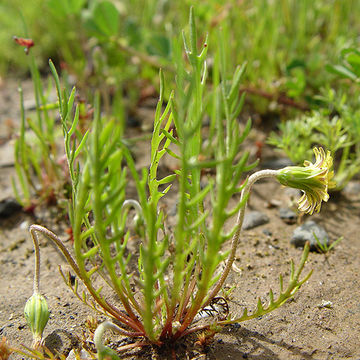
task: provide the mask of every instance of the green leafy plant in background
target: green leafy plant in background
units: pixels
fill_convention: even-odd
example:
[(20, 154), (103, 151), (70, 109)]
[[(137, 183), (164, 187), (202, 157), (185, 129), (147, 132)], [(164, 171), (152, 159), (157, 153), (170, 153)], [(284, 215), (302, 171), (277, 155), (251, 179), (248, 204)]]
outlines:
[(340, 54), (340, 58), (341, 64), (337, 65), (332, 65), (328, 64), (326, 67), (328, 71), (342, 77), (342, 78), (349, 79), (356, 83), (360, 83), (360, 50), (353, 48), (347, 48), (342, 50)]
[[(0, 69), (6, 69), (14, 64), (24, 67), (25, 60), (15, 55), (7, 29), (14, 29), (12, 33), (22, 36), (19, 27), (20, 11), (28, 25), (30, 37), (34, 39), (42, 66), (49, 57), (57, 59), (70, 74), (76, 78), (77, 87), (91, 95), (94, 88), (101, 90), (103, 107), (108, 114), (112, 111), (111, 102), (126, 93), (129, 108), (134, 108), (144, 88), (156, 84), (158, 68), (172, 68), (172, 58), (171, 37), (184, 27), (191, 1), (178, 2), (150, 0), (137, 2), (135, 6), (133, 1), (97, 0), (36, 1), (31, 3), (6, 0), (0, 5), (0, 39), (3, 45), (3, 57), (0, 61)], [(310, 1), (283, 0), (279, 3), (264, 0), (244, 1), (232, 0), (225, 3), (213, 0), (207, 0), (198, 5), (200, 27), (209, 29), (209, 41), (214, 44), (217, 40), (217, 29), (220, 25), (228, 38), (226, 50), (231, 66), (247, 61), (250, 70), (245, 75), (243, 87), (250, 93), (257, 94), (276, 101), (283, 95), (312, 103), (314, 94), (329, 81), (329, 75), (321, 69), (327, 60), (333, 61), (341, 48), (354, 45), (347, 39), (356, 39), (359, 29), (357, 18), (360, 11), (359, 2), (355, 0)], [(269, 102), (257, 99), (253, 106), (259, 111), (269, 109)], [(300, 108), (306, 108), (307, 104), (302, 102)], [(38, 16), (44, 12), (47, 16)], [(216, 54), (212, 51), (210, 58)]]
[[(274, 99), (283, 94), (293, 98), (304, 98), (311, 102), (314, 94), (313, 89), (319, 89), (328, 79), (327, 73), (320, 71), (328, 54), (336, 54), (344, 42), (340, 34), (348, 32), (349, 27), (346, 23), (355, 24), (356, 20), (353, 16), (358, 6), (353, 0), (347, 3), (335, 1), (331, 4), (319, 1), (315, 4), (307, 0), (300, 3), (293, 0), (282, 1), (281, 5), (262, 0), (239, 3), (235, 0), (222, 4), (210, 0), (198, 6), (199, 20), (202, 28), (209, 28), (209, 40), (214, 43), (217, 39), (217, 27), (221, 26), (227, 38), (227, 56), (232, 66), (247, 61), (250, 71), (246, 75), (246, 81), (256, 88), (248, 88), (256, 94), (264, 92)], [(189, 2), (176, 3), (151, 1), (144, 2), (135, 9), (130, 2), (124, 1), (121, 6), (117, 3), (109, 1), (93, 1), (89, 7), (82, 10), (82, 21), (86, 37), (91, 38), (90, 47), (94, 49), (98, 46), (102, 49), (102, 66), (97, 65), (96, 53), (89, 52), (87, 56), (97, 68), (98, 75), (103, 74), (113, 88), (118, 83), (133, 84), (133, 76), (139, 76), (145, 81), (153, 82), (158, 66), (171, 68), (172, 52), (170, 44), (170, 37), (184, 26), (189, 7)], [(132, 93), (134, 101), (138, 95), (129, 85), (125, 87)], [(120, 68), (128, 70), (119, 72)], [(336, 16), (334, 10), (336, 6)]]
[(86, 72), (87, 60), (87, 45), (88, 39), (83, 28), (82, 19), (82, 13), (87, 5), (87, 1), (83, 0), (69, 0), (61, 1), (47, 0), (42, 3), (43, 10), (49, 15), (48, 29), (52, 35), (52, 41), (55, 46), (56, 43), (56, 53), (51, 55), (60, 56), (60, 60), (65, 62), (64, 67), (69, 67), (70, 73), (75, 73), (79, 75), (79, 82), (84, 78), (82, 77), (90, 75)]
[[(243, 173), (252, 169), (256, 164), (247, 165), (248, 154), (240, 152), (242, 143), (250, 130), (250, 121), (241, 133), (237, 118), (243, 103), (239, 98), (239, 89), (243, 68), (238, 68), (232, 77), (228, 77), (226, 69), (227, 59), (220, 46), (213, 70), (213, 95), (207, 98), (206, 41), (199, 54), (194, 16), (191, 10), (189, 36), (183, 36), (187, 60), (185, 64), (180, 46), (175, 42), (174, 49), (177, 71), (176, 92), (171, 94), (168, 103), (164, 104), (164, 77), (160, 72), (160, 96), (156, 109), (153, 134), (150, 145), (150, 167), (139, 172), (128, 149), (124, 144), (121, 128), (116, 120), (109, 120), (100, 116), (100, 97), (96, 96), (94, 119), (89, 137), (82, 140), (74, 135), (79, 111), (77, 106), (72, 122), (70, 116), (74, 100), (75, 88), (69, 95), (62, 89), (55, 68), (50, 61), (50, 66), (54, 76), (59, 100), (59, 109), (65, 140), (65, 147), (72, 187), (72, 199), (68, 202), (74, 242), (74, 256), (70, 253), (56, 235), (40, 225), (31, 225), (30, 230), (35, 245), (40, 232), (57, 245), (76, 274), (75, 284), (61, 271), (64, 278), (76, 296), (87, 305), (115, 320), (116, 324), (109, 321), (102, 323), (96, 331), (94, 337), (99, 359), (109, 358), (118, 359), (117, 353), (103, 345), (102, 337), (107, 328), (133, 338), (134, 342), (119, 349), (123, 350), (154, 344), (159, 346), (165, 343), (171, 343), (191, 333), (203, 331), (203, 337), (211, 337), (225, 325), (258, 317), (276, 309), (292, 297), (312, 273), (299, 280), (309, 252), (306, 244), (298, 269), (291, 261), (290, 279), (286, 288), (281, 275), (277, 298), (270, 289), (268, 306), (259, 299), (256, 307), (250, 314), (246, 308), (238, 319), (228, 313), (226, 300), (219, 295), (234, 261), (247, 201), (255, 181), (268, 177), (274, 178), (284, 185), (302, 189), (304, 194), (299, 203), (300, 209), (311, 214), (320, 210), (321, 201), (328, 201), (327, 189), (331, 178), (332, 157), (321, 149), (315, 149), (316, 160), (314, 164), (307, 162), (305, 167), (289, 167), (279, 170), (262, 170), (254, 173), (239, 187)], [(206, 107), (212, 105), (212, 141), (217, 150), (211, 158), (202, 158), (202, 123)], [(161, 207), (162, 198), (175, 188), (178, 203), (175, 226), (170, 229), (167, 217)], [(178, 170), (162, 178), (158, 178), (158, 166), (164, 155), (173, 157), (179, 164)], [(127, 188), (130, 178), (136, 189), (138, 199), (127, 199)], [(214, 168), (217, 175), (204, 179), (202, 174), (206, 168)], [(230, 230), (224, 231), (226, 223), (238, 213), (237, 220)], [(241, 192), (239, 203), (230, 209), (229, 200)], [(99, 277), (112, 293), (109, 298), (98, 282)], [(81, 295), (78, 281), (83, 283), (87, 290)], [(224, 244), (231, 239), (231, 250), (224, 250)], [(130, 244), (138, 249), (135, 253), (129, 250)]]
[(19, 86), (21, 116), (20, 133), (14, 148), (15, 156), (15, 166), (18, 182), (12, 179), (13, 187), (16, 198), (24, 207), (29, 209), (38, 203), (45, 202), (51, 205), (57, 204), (59, 200), (66, 198), (67, 186), (69, 179), (67, 175), (66, 163), (62, 164), (61, 159), (61, 152), (59, 152), (57, 141), (61, 135), (61, 127), (56, 124), (56, 117), (53, 110), (55, 106), (50, 103), (51, 84), (45, 89), (35, 62), (35, 59), (31, 52), (28, 55), (29, 64), (34, 87), (35, 107), (35, 112), (30, 116), (26, 116), (24, 105), (23, 92)]
[[(354, 176), (360, 172), (360, 109), (358, 101), (359, 90), (356, 86), (360, 73), (360, 52), (352, 48), (341, 51), (342, 65), (328, 65), (327, 70), (352, 82), (343, 84), (342, 90), (336, 91), (332, 89), (324, 90), (323, 95), (315, 97), (321, 107), (295, 119), (279, 124), (279, 133), (272, 132), (267, 142), (276, 146), (285, 152), (288, 157), (296, 164), (302, 163), (311, 153), (313, 146), (320, 145), (331, 151), (336, 160), (335, 167), (336, 171), (334, 179), (333, 190), (341, 190)], [(350, 87), (354, 81), (355, 88)]]

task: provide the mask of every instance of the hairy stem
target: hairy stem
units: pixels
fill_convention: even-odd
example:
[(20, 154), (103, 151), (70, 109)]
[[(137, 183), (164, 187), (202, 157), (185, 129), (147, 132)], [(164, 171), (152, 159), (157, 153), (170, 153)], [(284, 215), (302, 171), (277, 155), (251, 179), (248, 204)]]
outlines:
[(141, 324), (137, 321), (131, 318), (124, 314), (118, 309), (99, 296), (98, 294), (86, 278), (82, 274), (78, 266), (73, 258), (59, 237), (52, 232), (46, 228), (42, 226), (33, 224), (35, 225), (31, 225), (29, 230), (35, 245), (35, 264), (34, 287), (34, 291), (39, 291), (39, 283), (40, 257), (38, 243), (38, 238), (36, 232), (39, 232), (54, 242), (61, 251), (69, 264), (73, 269), (77, 275), (83, 282), (95, 300), (106, 312), (110, 314), (117, 319), (123, 322), (132, 328), (137, 330), (143, 334)]
[(101, 350), (105, 348), (105, 347), (102, 343), (102, 337), (105, 331), (108, 330), (112, 330), (124, 336), (132, 337), (137, 336), (141, 336), (144, 334), (140, 332), (136, 333), (126, 330), (111, 322), (106, 320), (106, 321), (102, 322), (97, 328), (94, 334), (94, 342), (97, 349), (101, 351)]
[[(245, 212), (246, 208), (246, 203), (239, 211), (236, 224), (237, 229), (232, 239), (231, 248), (229, 256), (226, 262), (226, 265), (219, 280), (216, 285), (213, 289), (205, 302), (203, 306), (207, 306), (210, 302), (217, 294), (220, 290), (224, 283), (229, 273), (233, 263), (235, 259), (236, 252), (240, 237), (241, 230), (244, 219)], [(251, 188), (255, 182), (261, 179), (269, 177), (276, 177), (277, 173), (277, 170), (260, 170), (249, 177), (245, 186), (241, 193), (240, 201), (242, 201), (245, 197), (250, 195)]]
[(29, 230), (33, 240), (35, 248), (35, 265), (34, 288), (35, 291), (35, 287), (39, 288), (39, 278), (40, 256), (38, 242), (38, 237), (36, 232), (40, 232), (45, 236), (50, 239), (56, 244), (63, 254), (70, 265), (78, 276), (82, 279), (82, 277), (79, 269), (73, 258), (58, 236), (46, 228), (40, 225), (34, 224), (30, 226)]
[(35, 254), (35, 266), (34, 279), (33, 290), (34, 294), (39, 293), (40, 279), (40, 256), (39, 243), (37, 235), (34, 229), (31, 228), (35, 225), (31, 225), (33, 226), (30, 226), (30, 233), (33, 241)]
[[(94, 340), (95, 346), (97, 350), (99, 360), (106, 359), (119, 360), (120, 358), (115, 351), (105, 346), (102, 341), (102, 338), (106, 330), (112, 330), (115, 332), (119, 333), (124, 336), (133, 337), (144, 335), (141, 333), (135, 333), (124, 329), (116, 325), (109, 321), (105, 321), (99, 325), (95, 331), (94, 336)], [(126, 346), (120, 348), (124, 351), (131, 348), (145, 345), (145, 343), (137, 342), (138, 343), (130, 344)]]

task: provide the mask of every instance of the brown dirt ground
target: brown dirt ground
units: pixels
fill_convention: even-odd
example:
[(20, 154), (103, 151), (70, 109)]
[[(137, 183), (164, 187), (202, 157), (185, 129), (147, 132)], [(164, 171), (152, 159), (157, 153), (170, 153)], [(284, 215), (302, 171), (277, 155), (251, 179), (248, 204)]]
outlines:
[[(205, 349), (191, 350), (186, 354), (177, 345), (178, 359), (244, 359), (263, 360), (312, 359), (316, 360), (329, 359), (360, 359), (360, 242), (358, 237), (360, 210), (360, 196), (341, 194), (331, 199), (313, 219), (326, 228), (333, 241), (341, 235), (345, 237), (326, 258), (323, 254), (311, 252), (303, 274), (313, 268), (314, 274), (292, 299), (279, 309), (261, 318), (243, 323), (239, 326), (225, 327)], [(232, 314), (240, 314), (244, 306), (253, 309), (259, 296), (265, 301), (270, 288), (277, 292), (279, 274), (289, 275), (289, 259), (293, 258), (297, 264), (302, 251), (291, 246), (289, 241), (296, 224), (287, 225), (279, 217), (278, 207), (268, 207), (269, 200), (276, 200), (282, 206), (288, 206), (292, 199), (292, 194), (273, 181), (265, 181), (256, 185), (252, 194), (249, 208), (265, 212), (270, 217), (270, 222), (255, 229), (243, 232), (237, 255), (236, 265), (241, 271), (231, 273), (227, 281), (228, 286), (236, 285), (230, 304)], [(27, 230), (29, 225), (35, 222), (47, 226), (61, 237), (70, 249), (71, 245), (65, 232), (66, 225), (56, 221), (56, 209), (45, 211), (37, 211), (35, 217), (20, 213), (8, 219), (0, 219), (0, 337), (5, 336), (12, 346), (31, 345), (31, 336), (23, 315), (24, 304), (31, 295), (34, 260), (32, 244)], [(63, 281), (57, 270), (59, 264), (67, 268), (63, 256), (48, 242), (42, 240), (41, 253), (42, 258), (41, 279), (41, 290), (46, 296), (52, 314), (45, 331), (45, 337), (56, 329), (66, 330), (83, 340), (86, 336), (85, 321), (89, 315), (103, 319), (76, 299)], [(15, 173), (13, 167), (1, 164), (11, 163), (11, 140), (7, 140), (8, 126), (5, 119), (15, 119), (19, 114), (5, 112), (4, 107), (19, 108), (10, 93), (16, 91), (15, 86), (3, 86), (0, 92), (0, 133), (1, 143), (0, 147), (0, 200), (11, 195), (10, 177)], [(147, 350), (123, 357), (129, 359), (169, 359), (169, 353), (156, 355)], [(331, 309), (320, 306), (325, 301), (331, 302)], [(253, 137), (265, 137), (254, 130)], [(19, 359), (24, 357), (14, 354), (10, 359)], [(269, 236), (263, 233), (264, 228), (273, 234)], [(146, 163), (146, 158), (139, 158), (139, 163)], [(147, 152), (140, 148), (137, 156)]]

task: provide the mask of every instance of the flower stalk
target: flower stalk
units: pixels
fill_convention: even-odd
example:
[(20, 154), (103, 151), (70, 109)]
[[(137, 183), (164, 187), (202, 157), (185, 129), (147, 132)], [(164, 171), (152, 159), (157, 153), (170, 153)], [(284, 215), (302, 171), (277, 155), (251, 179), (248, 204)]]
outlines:
[(236, 255), (236, 251), (240, 238), (241, 230), (243, 223), (246, 209), (246, 205), (250, 195), (251, 189), (255, 182), (259, 181), (260, 179), (272, 177), (273, 178), (277, 176), (278, 172), (275, 170), (261, 170), (249, 176), (247, 180), (244, 188), (241, 193), (240, 202), (245, 201), (245, 205), (239, 210), (238, 215), (236, 222), (236, 231), (232, 239), (230, 252), (224, 269), (220, 278), (218, 282), (207, 298), (205, 302), (204, 306), (207, 306), (210, 302), (218, 293), (222, 287), (232, 267)]
[[(300, 189), (304, 193), (298, 202), (298, 207), (299, 211), (312, 215), (314, 211), (319, 212), (321, 207), (321, 201), (327, 202), (329, 198), (327, 191), (332, 185), (333, 169), (332, 171), (333, 160), (329, 151), (325, 154), (323, 148), (319, 148), (314, 147), (315, 159), (315, 164), (308, 161), (303, 162), (305, 167), (291, 166), (278, 170), (261, 170), (251, 175), (246, 181), (244, 188), (241, 193), (240, 203), (245, 200), (247, 202), (251, 191), (251, 187), (259, 180), (265, 178), (275, 178), (284, 186)], [(213, 289), (205, 302), (204, 306), (207, 306), (220, 290), (224, 283), (229, 273), (235, 259), (236, 251), (239, 241), (242, 226), (246, 209), (246, 203), (239, 211), (236, 223), (236, 231), (232, 240), (230, 253), (219, 281)]]

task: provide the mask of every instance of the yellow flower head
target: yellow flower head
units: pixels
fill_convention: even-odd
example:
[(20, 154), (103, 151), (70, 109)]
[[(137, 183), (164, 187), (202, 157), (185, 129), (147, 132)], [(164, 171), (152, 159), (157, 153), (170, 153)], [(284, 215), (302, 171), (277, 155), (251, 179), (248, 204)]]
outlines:
[(296, 166), (290, 166), (280, 170), (278, 172), (277, 178), (282, 185), (302, 190), (303, 194), (298, 203), (299, 210), (306, 213), (313, 214), (314, 211), (319, 212), (321, 207), (321, 202), (323, 201), (327, 202), (329, 198), (328, 189), (334, 187), (334, 183), (332, 180), (334, 173), (332, 169), (333, 161), (330, 151), (325, 152), (322, 148), (314, 148), (313, 150), (315, 154), (315, 162), (314, 164), (308, 161), (304, 161), (304, 167)]

